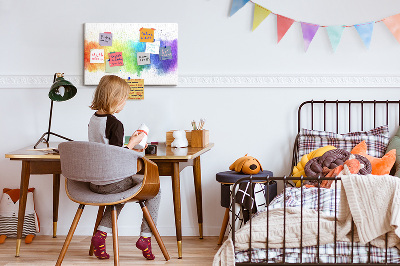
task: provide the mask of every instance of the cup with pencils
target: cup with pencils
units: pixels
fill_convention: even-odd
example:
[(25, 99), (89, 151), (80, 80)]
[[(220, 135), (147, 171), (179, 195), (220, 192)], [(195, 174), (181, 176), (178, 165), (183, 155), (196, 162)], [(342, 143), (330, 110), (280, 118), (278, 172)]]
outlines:
[(191, 146), (194, 147), (204, 147), (208, 145), (209, 141), (209, 131), (204, 129), (205, 119), (201, 118), (197, 126), (195, 119), (191, 123), (192, 128), (191, 135)]

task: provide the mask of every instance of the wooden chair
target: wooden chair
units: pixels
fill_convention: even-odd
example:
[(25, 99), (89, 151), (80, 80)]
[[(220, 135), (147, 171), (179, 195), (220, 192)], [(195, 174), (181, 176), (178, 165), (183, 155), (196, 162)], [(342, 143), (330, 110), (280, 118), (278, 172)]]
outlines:
[[(77, 141), (60, 143), (59, 148), (62, 174), (66, 177), (66, 191), (69, 198), (73, 201), (80, 204), (79, 206), (57, 261), (56, 265), (61, 265), (69, 245), (82, 213), (85, 205), (92, 205), (99, 206), (97, 217), (93, 234), (95, 233), (102, 218), (105, 206), (112, 206), (112, 228), (114, 260), (114, 265), (119, 265), (119, 255), (118, 236), (116, 204), (134, 201), (140, 204), (144, 216), (166, 260), (170, 259), (169, 255), (147, 208), (144, 203), (144, 200), (152, 198), (158, 193), (160, 184), (158, 168), (155, 163), (145, 158), (139, 158), (139, 153), (131, 150), (109, 145), (91, 142)], [(133, 176), (139, 184), (132, 188), (120, 193), (112, 194), (100, 194), (92, 192), (89, 187), (90, 182), (101, 181), (110, 181), (129, 176)], [(89, 255), (93, 255), (93, 246), (90, 247)], [(136, 174), (139, 169), (141, 171)]]

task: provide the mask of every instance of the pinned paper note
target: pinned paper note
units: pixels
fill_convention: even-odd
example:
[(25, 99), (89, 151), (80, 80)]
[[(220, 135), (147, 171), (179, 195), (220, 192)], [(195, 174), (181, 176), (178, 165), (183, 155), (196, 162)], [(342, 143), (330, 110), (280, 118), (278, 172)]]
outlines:
[(146, 65), (151, 64), (150, 58), (150, 54), (149, 53), (139, 52), (137, 54), (137, 61), (138, 65)]
[(105, 72), (108, 73), (117, 73), (121, 70), (121, 66), (118, 66), (110, 67), (109, 61), (111, 60), (108, 59), (105, 64)]
[(102, 46), (112, 46), (112, 33), (110, 32), (106, 32), (104, 33), (100, 33), (99, 36), (99, 44)]
[(130, 78), (125, 80), (128, 84), (130, 87), (129, 98), (127, 99), (134, 99), (139, 100), (144, 99), (144, 79), (130, 79)]
[(171, 46), (160, 47), (160, 52), (159, 56), (161, 60), (173, 59), (172, 58)]
[(110, 67), (121, 66), (125, 65), (123, 63), (123, 61), (122, 52), (112, 52), (114, 53), (109, 53), (109, 59), (110, 59), (109, 63)]
[(140, 42), (154, 42), (154, 33), (155, 29), (151, 28), (141, 28), (140, 31)]
[(102, 49), (91, 49), (90, 52), (90, 63), (104, 63), (104, 50)]
[(145, 53), (158, 54), (159, 54), (160, 45), (160, 41), (154, 41), (156, 42), (148, 43), (146, 44), (146, 48)]

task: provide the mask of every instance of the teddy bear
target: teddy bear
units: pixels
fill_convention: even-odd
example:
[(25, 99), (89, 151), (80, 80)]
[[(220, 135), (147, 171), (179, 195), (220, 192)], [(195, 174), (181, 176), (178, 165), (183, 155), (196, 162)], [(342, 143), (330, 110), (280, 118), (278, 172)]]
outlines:
[[(0, 201), (0, 244), (4, 243), (5, 239), (8, 237), (16, 237), (17, 235), (18, 213), (19, 209), (19, 205), (20, 189), (14, 189), (4, 188), (2, 197)], [(26, 206), (23, 229), (22, 236), (26, 237), (25, 238), (25, 243), (30, 244), (34, 237), (39, 230), (39, 221), (35, 211), (34, 204), (34, 200), (33, 193), (36, 188), (30, 188), (28, 189)]]
[(174, 141), (171, 143), (171, 147), (181, 148), (188, 147), (188, 141), (186, 138), (186, 134), (185, 130), (177, 130), (173, 132)]

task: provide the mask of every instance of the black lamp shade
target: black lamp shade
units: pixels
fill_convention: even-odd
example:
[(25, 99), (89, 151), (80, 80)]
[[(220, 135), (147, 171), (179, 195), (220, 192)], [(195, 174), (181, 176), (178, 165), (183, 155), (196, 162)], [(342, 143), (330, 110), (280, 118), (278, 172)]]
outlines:
[(51, 100), (56, 101), (65, 101), (70, 99), (74, 97), (77, 92), (77, 91), (76, 87), (62, 77), (57, 77), (55, 81), (51, 87), (48, 95)]

